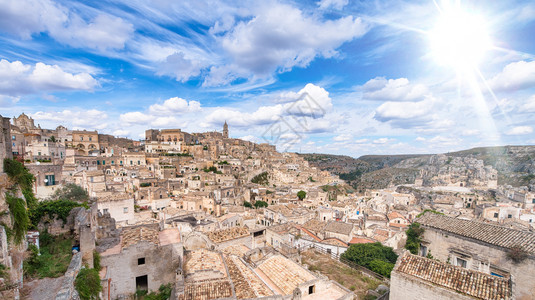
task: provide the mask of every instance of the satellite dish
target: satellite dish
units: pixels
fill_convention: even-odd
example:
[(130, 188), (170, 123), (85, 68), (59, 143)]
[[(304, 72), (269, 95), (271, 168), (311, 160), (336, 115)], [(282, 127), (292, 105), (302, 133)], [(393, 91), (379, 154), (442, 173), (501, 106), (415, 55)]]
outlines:
[(48, 183), (48, 179), (44, 179), (44, 183)]
[(40, 165), (40, 162), (38, 161), (37, 160), (36, 165)]

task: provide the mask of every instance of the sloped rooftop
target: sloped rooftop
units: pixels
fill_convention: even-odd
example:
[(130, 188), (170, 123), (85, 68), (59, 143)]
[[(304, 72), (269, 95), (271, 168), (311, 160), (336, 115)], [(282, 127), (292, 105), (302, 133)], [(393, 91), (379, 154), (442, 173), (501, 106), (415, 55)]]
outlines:
[(234, 256), (226, 256), (226, 260), (230, 275), (235, 289), (236, 297), (239, 299), (245, 299), (252, 298), (270, 296), (274, 294), (259, 277), (245, 264), (238, 257)]
[(510, 249), (516, 246), (520, 246), (526, 251), (533, 255), (535, 252), (535, 233), (526, 231), (522, 231), (481, 222), (454, 218), (429, 212), (427, 212), (422, 217), (418, 218), (416, 222), (429, 227), (438, 229), (469, 238), (493, 245), (505, 248)]
[(219, 243), (230, 240), (247, 236), (250, 234), (248, 229), (246, 228), (248, 227), (234, 227), (226, 229), (210, 232), (208, 232), (207, 235), (210, 240), (215, 243)]
[(275, 286), (274, 288), (282, 291), (284, 295), (290, 295), (297, 286), (305, 282), (316, 279), (316, 277), (294, 262), (280, 255), (275, 255), (268, 258), (255, 269), (258, 270), (267, 277), (268, 281), (271, 281)]
[(477, 299), (502, 300), (512, 299), (511, 292), (511, 287), (508, 279), (503, 278), (464, 268), (415, 255), (406, 252), (396, 266), (395, 271), (415, 277), (432, 284), (437, 285), (467, 295), (474, 297)]
[(324, 230), (327, 232), (331, 232), (349, 235), (353, 229), (353, 224), (338, 222), (332, 221), (334, 222), (330, 222), (325, 226)]

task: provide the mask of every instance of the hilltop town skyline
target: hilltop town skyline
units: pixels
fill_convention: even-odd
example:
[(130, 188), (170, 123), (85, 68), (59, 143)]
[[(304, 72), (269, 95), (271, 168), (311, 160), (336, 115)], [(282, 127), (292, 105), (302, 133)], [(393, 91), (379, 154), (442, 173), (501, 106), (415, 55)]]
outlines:
[(366, 154), (439, 153), (481, 146), (535, 144), (532, 121), (535, 110), (535, 63), (533, 59), (535, 45), (525, 38), (535, 33), (535, 7), (531, 1), (503, 1), (492, 4), (443, 1), (435, 4), (431, 1), (392, 1), (382, 4), (327, 0), (312, 2), (269, 1), (262, 4), (201, 1), (195, 5), (159, 1), (152, 5), (119, 1), (105, 4), (41, 0), (33, 4), (26, 0), (6, 3), (0, 28), (0, 105), (3, 116), (18, 116), (23, 111), (47, 129), (60, 125), (73, 129), (86, 129), (140, 140), (148, 128), (180, 128), (188, 132), (218, 131), (226, 120), (232, 130), (231, 136), (261, 143), (263, 133), (281, 119), (302, 116), (289, 108), (305, 94), (311, 96), (319, 107), (306, 127), (297, 132), (291, 131), (286, 138), (298, 141), (289, 151), (343, 154), (355, 157)]

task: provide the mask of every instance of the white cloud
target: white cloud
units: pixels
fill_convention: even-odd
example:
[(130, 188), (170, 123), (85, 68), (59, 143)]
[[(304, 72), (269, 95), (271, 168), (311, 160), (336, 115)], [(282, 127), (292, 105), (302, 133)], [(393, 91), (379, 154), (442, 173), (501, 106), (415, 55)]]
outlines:
[(422, 137), (418, 136), (420, 137), (418, 137), (414, 140), (421, 142), (426, 141), (426, 138)]
[(201, 71), (205, 66), (204, 64), (197, 60), (192, 60), (185, 57), (184, 53), (180, 52), (176, 52), (168, 56), (164, 61), (160, 63), (158, 70), (156, 74), (159, 75), (168, 75), (174, 77), (178, 81), (185, 82), (191, 78), (195, 77), (200, 75)]
[[(309, 83), (297, 93), (286, 93), (286, 97), (294, 100), (290, 102), (283, 103), (270, 106), (262, 106), (252, 113), (242, 112), (234, 109), (224, 108), (218, 108), (208, 115), (205, 119), (205, 126), (216, 125), (221, 125), (225, 120), (233, 126), (244, 127), (259, 125), (269, 125), (284, 118), (284, 122), (293, 123), (298, 122), (302, 125), (297, 124), (293, 130), (298, 131), (321, 131), (329, 127), (325, 120), (317, 120), (323, 117), (328, 111), (332, 109), (332, 102), (328, 92), (324, 89), (318, 86)], [(308, 119), (314, 119), (313, 122)]]
[(92, 91), (98, 84), (97, 80), (87, 73), (72, 74), (64, 71), (57, 65), (47, 65), (41, 62), (34, 64), (36, 66), (26, 65), (19, 61), (10, 62), (3, 59), (0, 62), (0, 94), (15, 96), (16, 95), (47, 91), (80, 90)]
[[(243, 70), (258, 76), (264, 77), (276, 71), (285, 72), (296, 66), (305, 67), (317, 57), (331, 58), (337, 54), (336, 49), (345, 42), (349, 41), (364, 34), (367, 30), (361, 19), (350, 16), (334, 20), (321, 21), (317, 16), (307, 16), (299, 9), (286, 4), (269, 1), (258, 5), (253, 18), (247, 21), (242, 21), (236, 24), (232, 29), (217, 37), (223, 49), (231, 60), (232, 67), (222, 68), (218, 67), (210, 69), (209, 85), (226, 84), (232, 77), (243, 77)], [(235, 75), (228, 75), (224, 73), (231, 73)]]
[(497, 91), (507, 91), (519, 89), (529, 88), (535, 86), (535, 61), (528, 62), (524, 61), (519, 61), (517, 62), (511, 63), (504, 67), (501, 73), (498, 74), (489, 81), (491, 88)]
[(113, 135), (116, 136), (120, 136), (122, 137), (127, 136), (131, 133), (127, 130), (119, 129), (114, 131), (113, 130)]
[(20, 97), (16, 97), (10, 96), (0, 95), (0, 107), (7, 107), (14, 106), (20, 99)]
[(504, 134), (509, 135), (525, 135), (530, 134), (533, 132), (533, 128), (530, 126), (518, 126), (511, 129)]
[(357, 144), (364, 144), (369, 142), (369, 140), (367, 139), (359, 139), (354, 142)]
[(476, 136), (482, 133), (480, 132), (482, 131), (475, 129), (466, 129), (462, 131), (461, 135), (464, 136)]
[(178, 119), (173, 115), (198, 112), (202, 111), (201, 104), (196, 101), (188, 101), (184, 99), (176, 97), (174, 97), (164, 101), (161, 105), (157, 103), (150, 106), (146, 112), (137, 111), (124, 113), (119, 116), (120, 121), (128, 125), (142, 125), (147, 126), (147, 125), (158, 128), (167, 127), (174, 127), (185, 126), (185, 122)]
[(120, 121), (127, 124), (131, 124), (146, 123), (153, 119), (153, 117), (149, 115), (139, 112), (127, 112), (129, 113), (121, 114), (120, 117)]
[(349, 1), (347, 0), (322, 0), (318, 2), (319, 9), (325, 9), (332, 8), (340, 10), (341, 9), (349, 3)]
[(243, 136), (239, 138), (239, 139), (243, 140), (257, 143), (262, 142), (258, 138), (252, 135), (246, 135), (248, 136)]
[(75, 110), (65, 109), (67, 110), (52, 112), (47, 112), (39, 111), (29, 115), (37, 121), (52, 121), (67, 126), (68, 128), (93, 129), (101, 130), (108, 127), (107, 120), (108, 116), (105, 112), (94, 109), (86, 110)]
[(351, 139), (351, 135), (347, 134), (343, 134), (339, 135), (333, 138), (334, 141), (347, 141)]
[(411, 101), (420, 100), (430, 93), (427, 87), (421, 84), (411, 84), (408, 79), (404, 78), (386, 80), (384, 77), (377, 77), (370, 80), (362, 86), (363, 92), (363, 99), (366, 100), (395, 101)]
[(385, 138), (378, 138), (380, 139), (373, 140), (373, 144), (382, 144), (380, 145), (388, 143), (395, 141), (395, 139)]
[(188, 101), (184, 99), (176, 97), (174, 97), (164, 101), (163, 104), (154, 104), (149, 107), (149, 113), (154, 115), (159, 114), (168, 114), (172, 113), (174, 114), (178, 113), (195, 112), (201, 110), (201, 104), (196, 101)]
[(425, 99), (427, 100), (416, 102), (386, 102), (382, 104), (376, 109), (376, 113), (375, 118), (381, 121), (386, 121), (398, 119), (408, 119), (421, 118), (429, 115), (432, 109), (434, 102), (432, 99)]
[(133, 25), (117, 17), (104, 14), (99, 14), (89, 21), (84, 20), (81, 16), (74, 11), (52, 1), (48, 0), (5, 0), (9, 3), (4, 3), (0, 12), (0, 30), (19, 36), (25, 39), (30, 39), (33, 34), (45, 32), (58, 41), (65, 44), (75, 47), (85, 47), (98, 50), (115, 49), (122, 49), (134, 30)]
[(535, 95), (532, 95), (522, 106), (521, 104), (519, 112), (527, 113), (531, 113), (535, 112)]

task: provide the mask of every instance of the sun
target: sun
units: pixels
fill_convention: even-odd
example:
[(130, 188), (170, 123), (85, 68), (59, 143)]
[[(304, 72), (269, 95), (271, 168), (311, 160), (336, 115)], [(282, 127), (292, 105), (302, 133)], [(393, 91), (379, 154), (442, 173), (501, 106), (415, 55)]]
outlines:
[(486, 52), (491, 48), (491, 43), (484, 19), (480, 16), (462, 11), (460, 7), (450, 8), (442, 10), (440, 15), (434, 28), (428, 32), (430, 39), (432, 54), (439, 64), (450, 66), (458, 70), (475, 67), (482, 62)]

